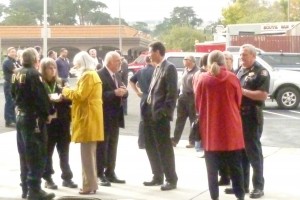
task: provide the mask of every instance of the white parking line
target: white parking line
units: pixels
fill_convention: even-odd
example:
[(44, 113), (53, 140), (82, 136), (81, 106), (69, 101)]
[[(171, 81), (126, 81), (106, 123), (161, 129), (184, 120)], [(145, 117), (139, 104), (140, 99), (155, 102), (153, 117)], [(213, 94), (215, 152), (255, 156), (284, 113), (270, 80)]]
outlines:
[(300, 112), (299, 111), (289, 110), (289, 112), (291, 112), (295, 113), (300, 114)]
[(294, 117), (287, 115), (277, 113), (268, 111), (263, 110), (265, 111), (262, 112), (271, 114), (285, 117), (293, 119), (300, 119), (299, 117)]

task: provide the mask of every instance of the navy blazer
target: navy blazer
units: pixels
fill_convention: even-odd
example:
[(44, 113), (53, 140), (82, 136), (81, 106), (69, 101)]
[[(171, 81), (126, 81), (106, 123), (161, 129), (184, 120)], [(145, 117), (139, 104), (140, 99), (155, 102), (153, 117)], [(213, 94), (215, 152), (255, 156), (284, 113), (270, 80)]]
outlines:
[[(123, 106), (121, 102), (122, 98), (117, 96), (115, 95), (114, 91), (116, 88), (116, 86), (109, 72), (105, 66), (98, 71), (97, 72), (102, 82), (102, 89), (103, 95), (102, 93), (103, 104), (103, 108), (104, 122), (106, 126), (111, 120), (118, 120), (119, 126), (120, 127), (124, 128), (125, 127)], [(122, 85), (122, 81), (119, 73), (115, 73), (116, 79), (117, 81), (119, 86)], [(127, 98), (128, 94), (127, 95), (123, 97), (123, 98)]]

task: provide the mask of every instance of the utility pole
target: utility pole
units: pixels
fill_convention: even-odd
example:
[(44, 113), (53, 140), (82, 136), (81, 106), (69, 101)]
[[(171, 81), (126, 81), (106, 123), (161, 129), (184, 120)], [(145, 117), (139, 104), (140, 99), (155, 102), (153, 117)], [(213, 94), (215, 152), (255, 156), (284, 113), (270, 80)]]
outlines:
[(46, 57), (47, 53), (47, 48), (48, 50), (47, 44), (48, 34), (48, 30), (47, 23), (48, 25), (47, 18), (47, 0), (44, 0), (44, 17), (43, 32), (43, 53)]
[(121, 24), (121, 5), (120, 1), (122, 0), (119, 0), (119, 49), (122, 54), (122, 38), (121, 27), (122, 29)]

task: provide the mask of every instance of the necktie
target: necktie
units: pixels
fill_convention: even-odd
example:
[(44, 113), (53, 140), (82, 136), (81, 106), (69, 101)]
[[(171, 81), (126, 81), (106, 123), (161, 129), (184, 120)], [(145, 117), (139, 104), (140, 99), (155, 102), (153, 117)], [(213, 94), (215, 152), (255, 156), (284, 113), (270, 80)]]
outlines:
[(147, 99), (147, 103), (150, 104), (151, 104), (151, 98), (153, 86), (154, 86), (156, 81), (158, 72), (159, 70), (159, 66), (157, 66), (154, 71), (153, 74), (149, 89), (149, 91)]
[(118, 88), (118, 83), (116, 79), (115, 74), (112, 75), (113, 79), (113, 80), (115, 84), (116, 88)]

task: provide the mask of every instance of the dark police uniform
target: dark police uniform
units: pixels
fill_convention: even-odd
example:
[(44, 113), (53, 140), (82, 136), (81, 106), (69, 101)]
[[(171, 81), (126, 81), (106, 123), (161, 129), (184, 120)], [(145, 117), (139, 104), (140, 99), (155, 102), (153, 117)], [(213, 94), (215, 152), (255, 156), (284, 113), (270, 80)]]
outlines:
[(12, 97), (11, 92), (12, 80), (12, 76), (17, 66), (16, 63), (16, 61), (12, 58), (8, 56), (4, 61), (3, 64), (3, 68), (4, 82), (4, 88), (5, 100), (5, 104), (4, 117), (6, 122), (6, 126), (8, 126), (12, 123), (15, 123), (16, 121), (15, 110), (15, 104)]
[(45, 127), (45, 123), (48, 117), (50, 106), (49, 99), (40, 75), (36, 69), (32, 67), (27, 68), (23, 67), (16, 75), (13, 75), (12, 82), (12, 94), (17, 106), (17, 138), (18, 150), (20, 157), (21, 177), (23, 193), (22, 197), (26, 199), (27, 193), (27, 187), (29, 191), (28, 199), (37, 199), (41, 200), (54, 198), (55, 194), (48, 194), (41, 190), (41, 178), (43, 174), (46, 162), (46, 147), (47, 137)]
[[(263, 128), (263, 111), (264, 101), (259, 101), (250, 99), (243, 95), (242, 99), (241, 112), (245, 144), (245, 151), (246, 153), (243, 160), (244, 180), (244, 185), (246, 190), (249, 189), (250, 173), (250, 163), (253, 169), (253, 176), (252, 180), (254, 189), (258, 189), (263, 191), (264, 187), (263, 166), (263, 157), (261, 144), (260, 139), (262, 134)], [(237, 72), (237, 76), (240, 80), (242, 88), (253, 91), (258, 90), (268, 92), (269, 88), (270, 80), (269, 72), (258, 63), (254, 62), (253, 66), (249, 69), (242, 68)]]
[[(151, 64), (147, 64), (144, 68), (140, 70), (136, 73), (130, 78), (130, 81), (136, 84), (137, 82), (143, 94), (142, 95), (140, 103), (140, 107), (141, 107), (143, 103), (147, 100), (149, 88), (154, 70), (155, 69)], [(141, 119), (139, 124), (139, 128), (138, 133), (139, 131), (138, 144), (139, 148), (145, 148), (145, 142), (144, 127), (144, 123), (143, 119)]]

